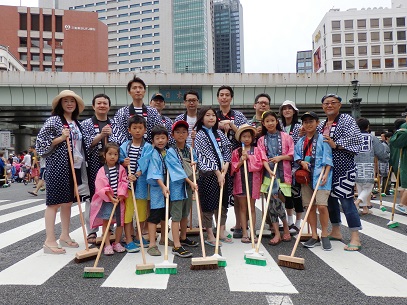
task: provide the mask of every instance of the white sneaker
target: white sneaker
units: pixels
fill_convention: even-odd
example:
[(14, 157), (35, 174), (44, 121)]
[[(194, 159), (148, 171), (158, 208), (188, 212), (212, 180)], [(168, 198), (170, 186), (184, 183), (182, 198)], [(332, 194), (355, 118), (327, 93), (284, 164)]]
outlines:
[(400, 212), (407, 214), (407, 207), (403, 205), (400, 204), (396, 204), (395, 209)]

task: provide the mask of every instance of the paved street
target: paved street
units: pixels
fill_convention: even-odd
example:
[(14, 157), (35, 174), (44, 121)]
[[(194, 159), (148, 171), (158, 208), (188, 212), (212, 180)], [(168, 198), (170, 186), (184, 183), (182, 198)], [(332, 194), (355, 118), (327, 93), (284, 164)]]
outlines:
[[(1, 304), (117, 304), (131, 302), (138, 304), (367, 304), (405, 304), (407, 296), (407, 215), (396, 212), (395, 219), (401, 225), (393, 230), (386, 227), (391, 215), (392, 197), (383, 197), (383, 203), (389, 211), (383, 212), (378, 209), (378, 201), (374, 201), (373, 215), (362, 216), (362, 251), (352, 253), (343, 251), (344, 243), (350, 240), (344, 217), (342, 227), (344, 242), (333, 241), (333, 251), (325, 252), (321, 248), (305, 249), (300, 244), (295, 256), (305, 258), (305, 271), (279, 267), (276, 262), (279, 254), (290, 254), (295, 240), (274, 247), (267, 244), (269, 238), (263, 238), (263, 250), (267, 259), (267, 267), (246, 265), (243, 258), (244, 252), (251, 247), (237, 240), (232, 244), (224, 244), (220, 251), (227, 260), (227, 267), (208, 271), (190, 271), (190, 259), (169, 256), (178, 264), (178, 275), (135, 275), (135, 265), (141, 262), (141, 254), (118, 254), (108, 257), (102, 255), (99, 265), (105, 268), (105, 277), (101, 279), (82, 278), (84, 267), (93, 265), (93, 261), (77, 264), (73, 259), (77, 249), (68, 249), (66, 255), (45, 255), (42, 250), (45, 233), (44, 226), (45, 192), (40, 192), (37, 198), (26, 193), (34, 186), (14, 183), (10, 188), (0, 188), (0, 278)], [(78, 214), (78, 208), (75, 204), (72, 209), (71, 237), (80, 242), (80, 250), (85, 249)], [(201, 251), (200, 247), (191, 249), (195, 257), (201, 256)], [(148, 262), (162, 262), (163, 256), (153, 259), (147, 255)], [(233, 226), (233, 217), (228, 217), (227, 229)], [(207, 254), (213, 254), (213, 248), (206, 246)], [(260, 226), (260, 210), (258, 209), (258, 229)], [(58, 217), (57, 233), (61, 230)]]

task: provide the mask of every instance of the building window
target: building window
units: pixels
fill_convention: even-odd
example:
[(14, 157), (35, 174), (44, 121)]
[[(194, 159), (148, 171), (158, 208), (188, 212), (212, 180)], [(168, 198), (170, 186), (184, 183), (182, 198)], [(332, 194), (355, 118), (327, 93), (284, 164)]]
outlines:
[(20, 55), (20, 60), (22, 61), (26, 61), (27, 59), (27, 53), (19, 53)]
[(400, 45), (397, 46), (398, 52), (398, 54), (406, 54), (406, 45), (404, 44)]
[(27, 47), (27, 38), (25, 37), (20, 37), (20, 42), (19, 47)]
[(345, 27), (345, 29), (350, 30), (348, 29), (353, 29), (353, 20), (346, 20), (344, 21)]
[(332, 21), (331, 24), (332, 26), (332, 30), (340, 30), (340, 21)]
[(55, 16), (56, 32), (63, 32), (63, 23), (62, 16)]
[(398, 58), (398, 66), (399, 68), (403, 68), (407, 67), (407, 58)]
[(370, 19), (370, 28), (379, 28), (379, 19)]
[(358, 46), (358, 55), (360, 56), (367, 55), (367, 46)]
[(334, 47), (332, 48), (333, 54), (333, 56), (336, 57), (341, 57), (341, 47)]
[(392, 58), (385, 58), (385, 68), (394, 68), (394, 59)]
[(353, 46), (351, 47), (347, 47), (345, 48), (345, 52), (346, 56), (354, 56), (354, 48)]
[(358, 20), (357, 21), (357, 28), (360, 29), (366, 29), (366, 20), (364, 19), (360, 19)]
[(342, 61), (333, 61), (333, 70), (342, 70)]
[(332, 43), (341, 43), (341, 34), (332, 34)]
[(345, 36), (345, 42), (353, 42), (353, 33), (346, 33)]
[(392, 41), (393, 39), (393, 32), (391, 31), (387, 32), (385, 32), (383, 33), (384, 39), (384, 41)]
[(48, 31), (51, 32), (52, 30), (52, 16), (50, 15), (43, 15), (43, 29), (44, 31)]
[(371, 32), (371, 42), (381, 41), (380, 40), (380, 32)]
[(366, 59), (361, 59), (363, 60), (359, 60), (359, 69), (368, 69), (368, 60)]
[(37, 14), (31, 14), (31, 30), (34, 31), (39, 31), (39, 15)]
[(384, 48), (384, 53), (388, 55), (391, 54), (393, 54), (393, 45), (385, 45)]
[(367, 33), (363, 32), (364, 33), (358, 33), (358, 42), (366, 42), (367, 40)]
[(20, 25), (19, 29), (22, 30), (27, 30), (27, 14), (25, 13), (20, 13), (19, 16), (20, 21)]
[(392, 27), (392, 18), (383, 18), (383, 27)]
[(404, 31), (397, 31), (397, 40), (406, 40), (406, 32)]
[(372, 69), (380, 69), (381, 67), (380, 59), (373, 59), (371, 60), (372, 64)]
[(355, 64), (354, 60), (346, 60), (346, 70), (354, 70), (355, 68)]
[(380, 55), (380, 46), (378, 45), (375, 45), (371, 46), (371, 55)]
[(50, 54), (43, 54), (43, 61), (46, 61), (51, 62), (52, 60), (52, 55)]
[(396, 19), (396, 23), (397, 27), (404, 27), (405, 25), (405, 17), (399, 17), (397, 18)]

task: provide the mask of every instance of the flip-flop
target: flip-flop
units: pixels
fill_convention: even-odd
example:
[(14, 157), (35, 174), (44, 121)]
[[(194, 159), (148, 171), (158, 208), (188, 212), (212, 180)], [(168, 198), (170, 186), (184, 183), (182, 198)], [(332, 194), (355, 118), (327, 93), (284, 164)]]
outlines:
[[(347, 246), (347, 248), (344, 248), (344, 250), (349, 252), (360, 251), (362, 247), (361, 245), (359, 246), (360, 245), (355, 245), (348, 243)], [(350, 249), (348, 248), (357, 248), (355, 249)]]
[[(216, 241), (212, 241), (206, 240), (205, 241), (204, 243), (212, 247), (215, 247), (216, 245)], [(219, 245), (220, 248), (222, 246), (220, 242)]]
[(36, 196), (37, 196), (39, 195), (31, 191), (28, 191), (29, 194)]
[(242, 237), (241, 240), (242, 243), (251, 243), (251, 241), (249, 237)]
[(330, 235), (327, 236), (329, 240), (338, 241), (342, 241), (342, 238), (337, 238)]
[(281, 238), (276, 242), (272, 242), (272, 240), (269, 241), (268, 244), (274, 246), (276, 246), (282, 242)]
[(233, 244), (234, 243), (233, 240), (227, 237), (223, 238), (218, 239), (221, 241), (221, 242), (229, 244)]

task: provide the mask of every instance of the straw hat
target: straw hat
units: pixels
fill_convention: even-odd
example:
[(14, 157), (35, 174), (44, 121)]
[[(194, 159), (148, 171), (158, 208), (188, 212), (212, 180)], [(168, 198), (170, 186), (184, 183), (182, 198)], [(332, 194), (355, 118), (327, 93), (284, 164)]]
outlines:
[(57, 106), (61, 98), (68, 97), (72, 97), (76, 100), (79, 112), (80, 113), (84, 111), (85, 106), (82, 98), (73, 91), (69, 90), (63, 90), (53, 99), (52, 104), (52, 110), (54, 110)]
[(240, 137), (241, 133), (247, 130), (252, 130), (256, 135), (256, 128), (248, 124), (242, 124), (238, 129), (235, 134), (235, 139), (238, 141), (240, 141)]

